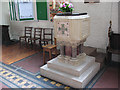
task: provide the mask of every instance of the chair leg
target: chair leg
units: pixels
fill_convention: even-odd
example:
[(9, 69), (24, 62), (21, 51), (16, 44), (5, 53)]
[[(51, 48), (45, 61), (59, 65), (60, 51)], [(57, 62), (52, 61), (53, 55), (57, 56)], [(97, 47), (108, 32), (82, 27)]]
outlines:
[(25, 37), (25, 46), (27, 46), (27, 39)]
[(28, 44), (30, 48), (32, 44), (32, 40), (28, 39)]
[(52, 57), (51, 54), (51, 50), (49, 50), (49, 57), (50, 61)]
[(111, 63), (112, 59), (112, 53), (111, 52), (107, 52), (107, 62), (110, 63)]
[(31, 39), (32, 49), (34, 49), (34, 41), (32, 40)]
[(30, 40), (28, 38), (28, 44), (27, 44), (29, 48), (29, 44)]
[(45, 42), (48, 44), (48, 41)]
[(57, 48), (55, 48), (55, 54), (57, 57)]
[(40, 40), (39, 43), (40, 47), (42, 50), (42, 45)]
[(43, 47), (43, 63), (45, 64), (46, 63), (45, 60), (45, 51)]
[(25, 39), (25, 43), (27, 43), (26, 37)]
[(34, 40), (33, 48), (36, 49), (36, 40)]
[(45, 42), (44, 40), (44, 44), (45, 46)]
[(26, 42), (25, 40), (26, 48), (28, 45), (28, 38), (25, 38)]
[(19, 42), (21, 48), (21, 37), (19, 37)]

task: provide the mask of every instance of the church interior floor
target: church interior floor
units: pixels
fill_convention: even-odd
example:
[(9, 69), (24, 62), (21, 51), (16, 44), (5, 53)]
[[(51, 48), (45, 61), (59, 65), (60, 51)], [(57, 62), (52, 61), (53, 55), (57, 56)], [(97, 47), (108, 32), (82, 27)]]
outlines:
[(120, 64), (115, 64), (117, 63), (112, 62), (107, 68), (106, 70), (98, 81), (97, 81), (93, 87), (94, 88), (110, 88), (108, 89), (113, 88), (114, 89), (119, 87), (120, 90), (120, 67), (119, 69), (120, 65)]
[[(12, 45), (7, 47), (8, 46), (2, 46), (2, 50), (3, 54), (2, 53), (2, 58), (7, 58), (7, 60), (12, 59), (10, 60), (14, 60), (15, 57), (17, 57), (21, 59), (18, 61), (13, 62), (15, 63), (8, 64), (11, 66), (16, 66), (17, 68), (21, 68), (25, 70), (34, 74), (36, 74), (40, 72), (40, 68), (43, 64), (43, 60), (42, 51), (41, 49), (37, 50), (35, 50), (23, 47), (22, 49), (17, 48), (20, 46), (17, 43), (16, 45)], [(108, 65), (105, 71), (97, 81), (96, 81), (92, 87), (93, 88), (118, 88), (118, 87), (120, 83), (118, 83), (120, 80), (119, 76), (120, 76), (119, 68), (117, 67), (120, 65), (117, 65), (113, 63), (113, 64)], [(85, 51), (87, 55), (95, 56), (97, 57), (96, 61), (104, 63), (104, 60), (100, 58), (104, 58), (102, 57), (106, 55), (99, 53), (101, 54), (96, 54), (96, 49), (94, 48), (88, 47), (84, 47), (84, 51)], [(22, 55), (27, 54), (22, 52), (26, 52), (29, 53), (29, 52), (33, 53), (25, 57), (20, 58), (21, 56)], [(4, 84), (5, 83), (0, 82), (0, 87), (2, 84), (2, 88), (10, 88), (8, 87)], [(48, 52), (46, 55), (46, 58), (47, 56), (46, 61), (50, 60), (49, 59), (48, 56)], [(9, 56), (12, 55), (11, 57)], [(53, 58), (55, 57), (54, 55)]]
[(17, 44), (7, 46), (3, 45), (2, 48), (2, 62), (4, 62), (6, 64), (11, 64), (24, 58), (29, 56), (38, 52), (39, 51), (28, 48), (24, 46), (20, 46), (19, 43)]

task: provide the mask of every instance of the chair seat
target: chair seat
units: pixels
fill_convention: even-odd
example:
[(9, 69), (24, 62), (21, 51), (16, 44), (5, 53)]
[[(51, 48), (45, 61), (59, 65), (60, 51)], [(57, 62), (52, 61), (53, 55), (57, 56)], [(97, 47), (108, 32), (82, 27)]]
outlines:
[(51, 41), (51, 39), (43, 39), (40, 41), (47, 41), (45, 42), (50, 41)]
[(52, 49), (57, 47), (57, 45), (48, 44), (44, 46), (43, 47), (43, 48), (48, 49)]
[(39, 38), (29, 38), (29, 40), (37, 40), (41, 38)]
[(51, 55), (54, 49), (55, 52), (54, 53), (57, 57), (57, 45), (48, 44), (44, 46), (43, 47), (43, 55), (44, 65), (45, 63), (45, 52), (49, 52), (49, 59), (53, 58), (52, 57), (52, 55)]
[(120, 55), (120, 50), (116, 50), (109, 47), (108, 48), (108, 52), (112, 52), (111, 53)]
[(20, 36), (20, 38), (29, 38), (31, 36)]

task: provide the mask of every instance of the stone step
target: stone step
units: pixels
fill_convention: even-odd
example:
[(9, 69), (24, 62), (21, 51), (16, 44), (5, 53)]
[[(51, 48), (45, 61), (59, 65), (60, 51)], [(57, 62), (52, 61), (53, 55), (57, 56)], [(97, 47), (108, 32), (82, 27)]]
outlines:
[(83, 46), (83, 49), (84, 51), (87, 55), (95, 57), (97, 59), (95, 61), (100, 63), (100, 68), (101, 68), (106, 64), (104, 63), (105, 61), (106, 54), (104, 53), (97, 52), (97, 48), (92, 47), (88, 46)]
[(54, 59), (47, 62), (47, 64), (48, 68), (49, 68), (59, 71), (67, 73), (71, 75), (79, 77), (82, 73), (88, 69), (94, 62), (95, 64), (95, 58), (90, 56), (86, 56), (84, 60), (81, 60), (81, 62), (79, 66), (73, 66), (69, 64), (64, 63), (60, 63), (57, 59), (58, 58), (54, 58)]
[(93, 56), (97, 53), (97, 49), (93, 47), (87, 46), (83, 46), (83, 52), (84, 52), (89, 56)]
[(95, 57), (97, 59), (95, 61), (99, 63), (100, 63), (100, 68), (102, 68), (105, 64), (105, 60), (106, 54), (104, 53), (97, 53)]
[[(41, 67), (40, 69), (41, 75), (42, 75), (49, 78), (57, 81), (62, 83), (66, 85), (68, 85), (74, 88), (84, 88), (88, 83), (95, 75), (99, 70), (100, 66), (100, 64), (98, 63), (94, 63), (93, 65), (88, 68), (90, 69), (88, 69), (82, 74), (78, 77), (68, 74), (67, 73), (58, 71), (47, 67), (47, 64)], [(64, 70), (64, 67), (63, 68)]]

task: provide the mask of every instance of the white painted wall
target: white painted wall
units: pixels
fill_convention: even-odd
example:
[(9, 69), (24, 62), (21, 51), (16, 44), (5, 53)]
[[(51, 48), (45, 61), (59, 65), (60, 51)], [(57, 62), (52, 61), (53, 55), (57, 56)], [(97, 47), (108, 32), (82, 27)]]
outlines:
[[(0, 29), (0, 44), (1, 46), (2, 44), (2, 32)], [(0, 46), (0, 58), (2, 61), (2, 47)], [(1, 19), (2, 19), (2, 15), (0, 14), (0, 26), (2, 24), (2, 20)], [(2, 11), (2, 3), (0, 1), (0, 13)], [(3, 88), (1, 87), (0, 87), (1, 90)], [(1, 26), (0, 28), (1, 29)]]
[(10, 20), (9, 13), (8, 2), (0, 2), (0, 25), (10, 25)]
[(11, 29), (10, 32), (11, 39), (19, 39), (19, 35), (20, 36), (24, 35), (24, 30), (25, 26), (36, 27), (53, 27), (53, 23), (48, 21), (38, 21), (40, 22), (36, 21), (12, 21), (10, 24), (11, 27), (9, 28)]
[[(11, 39), (19, 39), (20, 36), (24, 35), (24, 30), (25, 26), (36, 27), (53, 27), (53, 23), (48, 20), (43, 20), (37, 21), (36, 12), (36, 7), (35, 9), (36, 5), (36, 2), (34, 2), (33, 5), (34, 9), (34, 13), (35, 19), (34, 21), (11, 21), (10, 23), (10, 27), (11, 31), (10, 29), (10, 35)], [(49, 7), (48, 9), (48, 15), (49, 13)], [(49, 19), (49, 14), (48, 17)]]
[[(74, 2), (73, 4), (75, 8), (75, 12), (86, 12), (90, 15), (91, 19), (91, 34), (88, 38), (85, 44), (85, 45), (92, 46), (98, 48), (99, 51), (103, 51), (104, 49), (104, 52), (107, 45), (108, 41), (107, 35), (109, 24), (110, 19), (112, 19), (113, 24), (112, 26), (112, 30), (117, 33), (118, 31), (118, 3), (116, 2), (104, 2), (92, 4), (84, 4), (83, 2), (79, 3), (78, 2)], [(112, 15), (111, 12), (111, 4), (112, 6)], [(111, 18), (109, 17), (112, 16)]]
[(118, 7), (118, 31), (120, 34), (120, 2), (119, 0)]
[[(108, 30), (109, 24), (111, 12), (111, 4), (113, 4), (112, 11), (112, 18), (111, 18), (113, 23), (113, 27), (112, 25), (113, 31), (117, 33), (118, 31), (118, 3), (116, 2), (112, 3), (110, 2), (106, 2), (102, 3), (104, 2), (93, 4), (85, 4), (81, 2), (73, 2), (73, 3), (75, 10), (74, 12), (79, 12), (79, 13), (83, 12), (87, 12), (90, 15), (91, 19), (91, 33), (86, 42), (85, 41), (85, 45), (95, 47), (99, 49), (97, 50), (104, 52), (106, 48), (108, 41), (108, 37), (107, 39), (108, 32), (107, 34)], [(40, 27), (53, 27), (53, 23), (52, 23), (48, 21), (38, 21), (40, 22), (34, 21), (24, 21), (20, 22), (16, 21), (18, 22), (12, 22), (10, 23), (11, 29), (10, 34), (12, 39), (18, 39), (19, 36), (23, 35), (23, 31), (25, 26)]]
[[(2, 2), (0, 0), (0, 12), (2, 12)], [(0, 26), (2, 23), (2, 14), (0, 14)]]
[[(0, 25), (9, 25), (10, 24), (9, 17), (8, 3), (9, 2), (1, 2), (1, 0), (0, 1)], [(2, 48), (0, 45), (0, 59), (3, 60), (1, 59), (2, 57)], [(1, 29), (0, 31), (0, 44), (1, 46), (2, 40), (1, 42), (2, 34)]]

